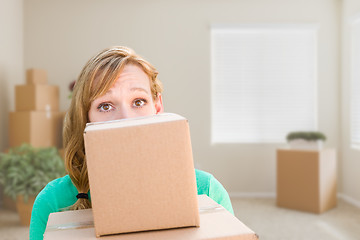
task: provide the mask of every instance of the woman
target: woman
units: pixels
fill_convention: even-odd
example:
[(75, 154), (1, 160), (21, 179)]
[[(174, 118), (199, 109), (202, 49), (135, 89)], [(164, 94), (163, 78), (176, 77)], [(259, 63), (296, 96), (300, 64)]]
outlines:
[[(125, 47), (113, 47), (102, 51), (87, 62), (76, 83), (73, 93), (71, 104), (64, 123), (64, 131), (65, 163), (68, 175), (50, 182), (38, 195), (33, 206), (30, 228), (30, 239), (42, 239), (50, 213), (66, 210), (74, 210), (90, 208), (91, 204), (83, 134), (86, 123), (136, 117), (157, 114), (163, 112), (162, 95), (162, 86), (157, 77), (157, 71), (153, 66), (130, 49)], [(228, 194), (221, 184), (210, 174), (196, 169), (197, 193), (207, 195), (233, 213), (232, 206)]]

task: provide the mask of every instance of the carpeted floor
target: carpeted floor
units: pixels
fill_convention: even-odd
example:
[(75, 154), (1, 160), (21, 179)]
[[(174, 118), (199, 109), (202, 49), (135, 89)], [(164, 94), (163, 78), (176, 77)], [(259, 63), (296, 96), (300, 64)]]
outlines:
[(276, 207), (276, 203), (275, 199), (232, 199), (233, 204), (236, 216), (244, 223), (258, 234), (261, 240), (337, 240), (360, 240), (360, 209), (341, 200), (338, 201), (337, 207), (321, 214), (315, 214)]
[[(356, 240), (360, 239), (360, 209), (353, 206), (339, 199), (338, 206), (334, 209), (330, 210), (320, 215), (275, 207), (275, 199), (238, 199), (233, 198), (232, 201), (235, 213), (238, 218), (258, 234), (261, 240)], [(16, 213), (8, 210), (0, 209), (0, 240), (19, 240), (28, 239), (28, 232), (29, 228), (20, 226), (19, 219)]]
[(8, 210), (0, 209), (0, 239), (3, 240), (22, 240), (29, 239), (29, 227), (25, 227), (21, 226), (19, 218), (17, 212), (12, 211)]

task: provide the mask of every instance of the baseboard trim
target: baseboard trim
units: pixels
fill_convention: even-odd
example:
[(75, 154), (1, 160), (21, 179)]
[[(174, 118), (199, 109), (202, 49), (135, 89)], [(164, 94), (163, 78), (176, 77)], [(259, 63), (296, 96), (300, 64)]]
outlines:
[(337, 196), (339, 198), (352, 205), (358, 208), (360, 208), (360, 201), (353, 198), (347, 195), (342, 193), (338, 193)]
[[(231, 198), (276, 198), (276, 193), (274, 192), (229, 192), (230, 199)], [(353, 198), (347, 195), (342, 193), (338, 193), (337, 196), (337, 197), (354, 206), (358, 208), (360, 208), (360, 201)]]
[(276, 197), (276, 193), (274, 192), (229, 192), (230, 199), (231, 198), (274, 198)]

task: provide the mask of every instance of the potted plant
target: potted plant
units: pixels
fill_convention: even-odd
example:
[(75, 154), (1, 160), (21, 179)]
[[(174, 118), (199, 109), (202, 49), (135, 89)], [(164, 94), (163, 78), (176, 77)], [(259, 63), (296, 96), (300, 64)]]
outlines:
[(11, 149), (6, 153), (0, 153), (0, 184), (2, 184), (4, 188), (4, 194), (16, 201), (17, 210), (20, 216), (21, 223), (27, 227), (30, 223), (31, 213), (34, 200), (38, 193), (45, 187), (47, 183), (54, 179), (64, 176), (66, 174), (64, 164), (58, 153), (57, 149), (53, 147), (49, 148), (35, 148), (27, 144), (24, 144), (20, 146)]
[(287, 140), (289, 144), (292, 149), (297, 149), (314, 150), (318, 150), (322, 149), (323, 145), (323, 143), (326, 139), (326, 137), (323, 133), (314, 131), (309, 131), (307, 132), (303, 131), (299, 131), (297, 132), (290, 132), (287, 136)]

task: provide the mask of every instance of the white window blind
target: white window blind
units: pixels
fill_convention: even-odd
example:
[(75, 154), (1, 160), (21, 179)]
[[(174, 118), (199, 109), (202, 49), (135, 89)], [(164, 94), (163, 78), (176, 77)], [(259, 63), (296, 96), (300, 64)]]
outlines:
[(251, 143), (284, 142), (288, 132), (299, 130), (317, 130), (317, 26), (300, 25), (280, 26), (257, 26), (238, 26), (234, 27), (218, 26), (212, 26), (211, 32), (212, 106), (211, 114), (212, 136), (212, 143)]
[(358, 19), (353, 22), (351, 29), (351, 85), (350, 90), (351, 88), (350, 106), (351, 104), (350, 111), (351, 120), (350, 128), (351, 144), (353, 148), (360, 148), (360, 19)]

